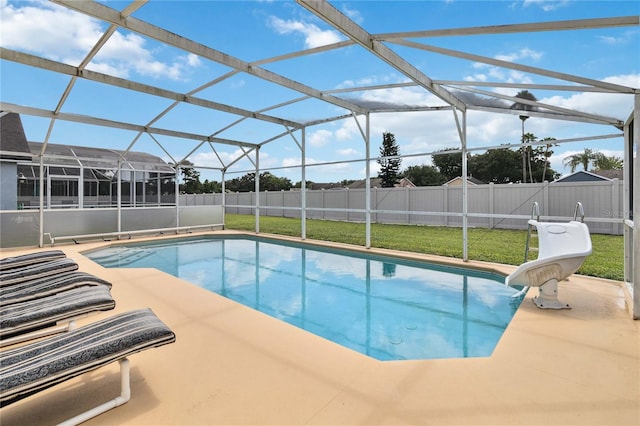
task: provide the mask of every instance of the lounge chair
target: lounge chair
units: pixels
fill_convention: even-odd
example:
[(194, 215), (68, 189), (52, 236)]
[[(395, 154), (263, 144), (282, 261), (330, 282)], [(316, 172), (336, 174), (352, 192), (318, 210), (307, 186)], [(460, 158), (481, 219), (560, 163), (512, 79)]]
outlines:
[(0, 271), (4, 271), (10, 269), (27, 266), (59, 259), (65, 258), (66, 254), (60, 250), (50, 250), (38, 252), (0, 259)]
[(78, 266), (76, 262), (69, 258), (62, 258), (60, 259), (52, 260), (28, 265), (0, 271), (0, 286), (10, 285), (40, 278), (52, 276), (71, 271), (77, 270)]
[(115, 302), (111, 295), (109, 286), (100, 285), (80, 287), (43, 297), (10, 304), (0, 303), (0, 347), (2, 347), (20, 342), (53, 334), (71, 330), (75, 327), (75, 320), (94, 312), (114, 309)]
[(0, 353), (0, 406), (6, 406), (70, 379), (119, 360), (121, 375), (121, 393), (118, 397), (70, 419), (63, 424), (74, 425), (87, 420), (125, 403), (130, 400), (129, 367), (128, 356), (146, 349), (175, 342), (175, 335), (149, 308), (125, 313), (102, 320), (66, 333), (5, 351)]
[(4, 269), (0, 270), (0, 347), (6, 346), (32, 339), (70, 330), (75, 327), (75, 320), (95, 311), (111, 310), (116, 306), (110, 292), (111, 284), (90, 274), (77, 271), (78, 265), (59, 250), (48, 251), (0, 259)]
[(111, 283), (86, 272), (75, 271), (63, 272), (53, 276), (46, 276), (41, 278), (19, 282), (7, 285), (0, 285), (0, 305), (11, 304), (40, 298), (71, 289), (80, 287), (102, 285), (111, 288)]

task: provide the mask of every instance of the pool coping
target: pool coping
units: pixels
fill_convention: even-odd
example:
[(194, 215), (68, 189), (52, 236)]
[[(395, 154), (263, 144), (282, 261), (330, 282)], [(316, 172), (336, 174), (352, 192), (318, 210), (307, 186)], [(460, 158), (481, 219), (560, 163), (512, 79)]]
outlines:
[[(56, 246), (78, 261), (81, 269), (112, 281), (117, 312), (148, 306), (178, 334), (176, 344), (132, 356), (132, 398), (129, 403), (93, 419), (88, 424), (490, 424), (637, 424), (640, 417), (640, 322), (630, 319), (621, 283), (575, 275), (560, 283), (559, 298), (572, 304), (573, 310), (549, 311), (537, 309), (530, 299), (536, 291), (529, 291), (491, 357), (441, 360), (377, 361), (156, 270), (104, 269), (81, 254), (90, 249), (119, 243), (103, 242)], [(60, 422), (86, 406), (104, 401), (119, 388), (116, 365), (98, 371), (88, 377), (75, 379), (2, 409), (2, 425)], [(507, 274), (516, 267), (383, 250), (358, 248), (363, 251), (412, 259), (435, 261)], [(257, 234), (231, 231), (197, 232), (201, 235)], [(306, 240), (302, 242), (337, 247), (342, 245)], [(90, 322), (114, 312), (92, 316), (82, 321)]]

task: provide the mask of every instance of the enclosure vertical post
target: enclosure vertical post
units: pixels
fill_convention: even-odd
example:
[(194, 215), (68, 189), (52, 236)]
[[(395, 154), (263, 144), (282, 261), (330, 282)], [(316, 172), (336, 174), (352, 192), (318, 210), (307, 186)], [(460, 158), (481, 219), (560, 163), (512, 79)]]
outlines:
[[(120, 159), (118, 159), (117, 168), (117, 203), (116, 201), (117, 207), (117, 232), (120, 233), (122, 229), (121, 207), (122, 201), (122, 164)], [(120, 237), (118, 234), (118, 240)]]
[(226, 217), (226, 191), (225, 172), (224, 168), (221, 172), (221, 192), (222, 190), (221, 199), (222, 208), (223, 220), (223, 229), (227, 228), (226, 227), (225, 225), (226, 221), (225, 219)]
[(175, 170), (176, 175), (175, 176), (175, 197), (176, 219), (176, 234), (179, 230), (177, 229), (180, 225), (179, 214), (179, 205), (180, 207), (179, 198), (180, 194), (179, 187), (179, 185), (180, 165), (177, 165), (176, 169)]
[(49, 167), (47, 167), (47, 182), (46, 186), (47, 190), (47, 208), (50, 209), (52, 208), (51, 187), (51, 180), (50, 171), (51, 171)]
[(84, 206), (84, 167), (80, 165), (80, 170), (78, 182), (78, 208), (82, 209)]
[(40, 184), (39, 193), (39, 227), (40, 225), (39, 247), (43, 247), (43, 241), (45, 228), (44, 225), (44, 169), (43, 158), (42, 153), (39, 158), (40, 162), (39, 167), (39, 180)]
[[(467, 177), (468, 173), (466, 135), (466, 111), (462, 111), (461, 139), (462, 151), (462, 190), (463, 194), (462, 207), (463, 241), (463, 261), (468, 261), (468, 179)], [(457, 117), (457, 112), (454, 111)]]
[(365, 247), (367, 249), (371, 247), (371, 195), (370, 172), (370, 115), (368, 112), (365, 116), (366, 120), (365, 135), (366, 164), (365, 166), (366, 174), (365, 185), (366, 189), (365, 196), (365, 222), (366, 226)]
[(636, 154), (635, 161), (629, 158), (629, 164), (634, 163), (633, 168), (633, 193), (632, 197), (633, 211), (633, 215), (632, 220), (634, 225), (633, 230), (632, 258), (631, 258), (633, 274), (633, 319), (640, 319), (640, 94), (636, 94), (634, 100), (633, 127), (633, 145), (636, 149)]
[(259, 165), (259, 154), (260, 146), (257, 146), (255, 152), (255, 186), (255, 201), (254, 205), (255, 205), (254, 211), (255, 217), (255, 232), (258, 233), (260, 232), (260, 203), (259, 199), (260, 193), (260, 182), (259, 176), (260, 172)]
[(131, 176), (129, 194), (130, 200), (129, 205), (132, 207), (136, 207), (137, 205), (136, 181), (136, 173), (135, 169), (131, 169)]
[[(628, 285), (632, 285), (633, 279), (632, 261), (631, 257), (633, 254), (633, 228), (632, 224), (633, 216), (632, 184), (633, 174), (633, 167), (623, 167), (623, 174), (623, 241), (624, 263), (624, 282)], [(633, 130), (633, 113), (624, 127), (624, 164), (629, 164), (633, 159), (633, 140), (632, 136)]]
[(146, 178), (147, 172), (143, 171), (141, 171), (141, 193), (142, 191), (141, 198), (143, 207), (146, 206), (147, 201), (146, 188)]
[(301, 237), (303, 240), (306, 239), (306, 213), (307, 209), (306, 200), (306, 127), (302, 127), (301, 144), (301, 209)]

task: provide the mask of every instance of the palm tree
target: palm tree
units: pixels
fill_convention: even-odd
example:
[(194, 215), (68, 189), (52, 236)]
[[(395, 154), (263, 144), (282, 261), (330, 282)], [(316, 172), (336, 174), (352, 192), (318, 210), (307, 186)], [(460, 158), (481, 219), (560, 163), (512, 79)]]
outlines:
[(614, 156), (610, 157), (598, 152), (594, 154), (593, 164), (596, 170), (623, 170), (623, 161), (620, 157)]
[[(550, 151), (551, 146), (556, 145), (551, 143), (547, 143), (545, 147), (545, 151), (544, 154), (545, 160), (542, 177), (542, 182), (545, 182), (546, 172), (549, 162), (549, 157), (552, 155), (553, 151)], [(543, 141), (548, 142), (556, 140), (555, 138), (551, 137), (547, 137), (543, 139)]]
[[(533, 184), (533, 177), (531, 160), (532, 156), (532, 146), (530, 145), (526, 147), (526, 161), (528, 168), (529, 178), (529, 182)], [(529, 144), (536, 142), (536, 136), (531, 133), (526, 133), (524, 136), (523, 141)]]
[[(537, 101), (537, 98), (531, 93), (527, 90), (523, 90), (518, 92), (515, 96), (517, 98), (523, 99), (531, 101)], [(526, 111), (532, 111), (536, 109), (534, 106), (517, 102), (515, 102), (511, 107), (511, 109)], [(526, 172), (527, 168), (526, 151), (523, 146), (522, 155), (522, 161), (523, 183), (526, 182)], [(524, 145), (525, 142), (525, 135), (524, 122), (530, 117), (527, 115), (518, 115), (522, 122), (522, 138), (521, 140)]]
[(566, 166), (570, 167), (572, 174), (577, 167), (582, 164), (584, 171), (587, 171), (590, 162), (596, 159), (598, 153), (586, 147), (583, 152), (568, 156), (564, 158), (563, 163)]

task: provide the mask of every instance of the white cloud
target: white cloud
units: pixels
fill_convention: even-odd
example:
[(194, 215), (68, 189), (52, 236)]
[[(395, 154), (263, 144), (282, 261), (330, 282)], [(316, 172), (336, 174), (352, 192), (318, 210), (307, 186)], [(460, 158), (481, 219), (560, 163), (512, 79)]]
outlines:
[(351, 156), (352, 157), (356, 156), (361, 155), (358, 151), (352, 148), (348, 148), (344, 149), (341, 149), (337, 150), (337, 154), (342, 157), (347, 157)]
[(358, 24), (362, 24), (364, 20), (361, 13), (358, 10), (354, 9), (350, 9), (347, 5), (343, 5), (342, 8), (342, 12), (348, 17)]
[[(282, 166), (287, 167), (293, 167), (300, 166), (301, 164), (301, 158), (299, 157), (291, 157), (287, 158), (283, 158), (281, 162)], [(307, 162), (309, 162), (309, 159), (307, 159)]]
[(304, 35), (304, 43), (306, 48), (312, 48), (334, 43), (341, 41), (342, 39), (339, 33), (333, 30), (322, 30), (314, 24), (292, 20), (284, 20), (273, 15), (268, 22), (279, 34), (287, 35), (285, 34), (299, 33)]
[(102, 32), (97, 21), (55, 5), (42, 2), (19, 3), (15, 5), (3, 1), (0, 5), (0, 21), (1, 33), (0, 42), (3, 47), (24, 50), (37, 53), (44, 53), (48, 58), (59, 61), (72, 61), (77, 63), (98, 40)]
[(337, 130), (336, 129), (335, 134), (336, 140), (340, 141), (349, 140), (355, 137), (359, 132), (355, 123), (351, 120), (350, 120), (342, 126)]
[[(566, 97), (558, 95), (547, 98), (540, 99), (540, 102), (580, 111), (593, 113), (615, 118), (622, 120), (626, 120), (631, 112), (633, 107), (633, 98), (627, 95), (600, 93), (579, 93)], [(614, 76), (603, 79), (603, 81), (624, 86), (635, 88), (640, 88), (640, 74), (632, 74), (626, 75)]]
[(330, 131), (325, 129), (321, 129), (312, 132), (307, 136), (307, 140), (311, 146), (324, 146), (333, 139), (333, 133)]
[(238, 89), (243, 87), (246, 85), (246, 81), (243, 79), (235, 79), (230, 85), (229, 87), (233, 89)]
[(548, 12), (553, 11), (559, 8), (567, 6), (571, 2), (568, 0), (524, 0), (523, 7), (536, 6), (543, 10), (543, 11)]
[(501, 60), (509, 62), (521, 61), (525, 59), (531, 59), (537, 61), (541, 59), (544, 53), (527, 48), (522, 48), (520, 50), (506, 54), (499, 54), (495, 56), (495, 59)]
[[(474, 69), (479, 70), (479, 72), (463, 77), (464, 81), (485, 81), (494, 80), (499, 82), (522, 83), (528, 84), (534, 81), (526, 74), (520, 71), (503, 68), (484, 63), (475, 62), (470, 65)], [(527, 60), (531, 60), (535, 62), (539, 61), (544, 55), (544, 53), (527, 48), (523, 48), (513, 52), (495, 55), (494, 58), (508, 62), (514, 62), (521, 63)]]
[[(3, 47), (40, 54), (50, 59), (74, 65), (78, 65), (87, 55), (105, 31), (100, 22), (87, 16), (53, 4), (41, 2), (25, 2), (14, 5), (2, 0), (0, 8), (1, 43)], [(190, 70), (201, 65), (200, 59), (195, 55), (190, 54), (176, 57), (169, 61), (162, 61), (156, 58), (152, 52), (146, 45), (145, 39), (133, 33), (125, 34), (118, 31), (112, 36), (94, 58), (88, 68), (97, 71), (121, 77), (128, 77), (133, 71), (139, 75), (176, 80), (184, 79)]]
[(626, 31), (621, 35), (617, 37), (611, 36), (601, 36), (597, 38), (604, 43), (610, 45), (620, 45), (625, 44), (633, 40), (637, 35), (639, 31), (633, 30), (635, 31)]

